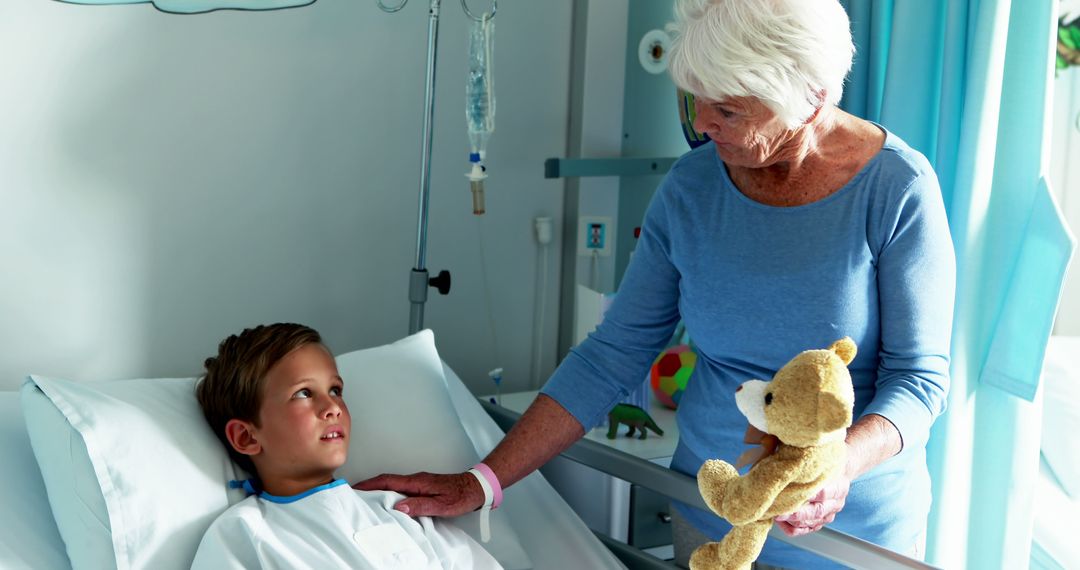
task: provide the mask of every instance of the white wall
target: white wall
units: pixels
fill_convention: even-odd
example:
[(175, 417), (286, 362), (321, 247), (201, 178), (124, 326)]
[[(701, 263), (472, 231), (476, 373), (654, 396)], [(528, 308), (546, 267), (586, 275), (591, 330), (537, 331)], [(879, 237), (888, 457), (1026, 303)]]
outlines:
[[(27, 373), (93, 378), (198, 374), (220, 339), (248, 325), (289, 319), (319, 328), (337, 353), (390, 341), (407, 334), (407, 281), (414, 259), (428, 1), (412, 0), (401, 13), (384, 15), (372, 1), (321, 0), (304, 9), (169, 17), (145, 5), (88, 7), (41, 0), (2, 0), (0, 15), (0, 389), (16, 388)], [(428, 268), (452, 270), (455, 288), (448, 298), (432, 293), (424, 323), (435, 330), (441, 354), (476, 392), (489, 390), (485, 371), (501, 364), (510, 388), (525, 385), (529, 368), (536, 259), (531, 219), (562, 212), (562, 181), (542, 179), (543, 159), (566, 154), (571, 6), (569, 2), (503, 2), (498, 12), (496, 48), (497, 129), (489, 150), (490, 175), (483, 237), (498, 347), (494, 352), (480, 269), (478, 221), (471, 215), (463, 112), (466, 20), (457, 1), (444, 1), (440, 34)], [(545, 372), (554, 367), (558, 262), (546, 280)]]
[[(577, 159), (616, 158), (621, 156), (627, 31), (628, 3), (602, 0), (575, 2), (573, 69), (570, 130), (567, 157)], [(619, 177), (582, 177), (567, 179), (565, 194), (563, 244), (561, 251), (561, 305), (559, 313), (559, 354), (565, 354), (577, 342), (576, 293), (578, 284), (603, 292), (612, 292), (616, 285), (614, 278), (616, 237), (619, 231)], [(613, 250), (611, 255), (593, 260), (592, 256), (579, 256), (580, 217), (609, 217), (613, 224), (607, 231)]]
[[(1054, 96), (1051, 141), (1050, 182), (1068, 223), (1074, 234), (1080, 235), (1080, 69), (1067, 68), (1054, 81)], [(1066, 279), (1055, 327), (1055, 334), (1066, 335), (1080, 335), (1080, 255), (1075, 253)]]

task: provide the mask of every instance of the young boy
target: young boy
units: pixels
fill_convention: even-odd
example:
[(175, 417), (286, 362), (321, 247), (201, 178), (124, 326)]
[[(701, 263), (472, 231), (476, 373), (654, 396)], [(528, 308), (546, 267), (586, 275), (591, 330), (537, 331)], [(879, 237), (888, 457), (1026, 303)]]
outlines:
[(459, 528), (428, 517), (413, 519), (391, 507), (403, 496), (391, 492), (354, 490), (343, 480), (334, 478), (334, 471), (346, 462), (352, 420), (342, 397), (344, 386), (334, 359), (315, 330), (298, 324), (277, 324), (247, 329), (220, 342), (218, 355), (205, 360), (206, 374), (197, 386), (197, 397), (209, 423), (235, 461), (257, 477), (242, 485), (253, 495), (225, 511), (204, 534), (192, 568), (346, 568), (355, 569), (422, 568), (499, 569), (499, 563)]

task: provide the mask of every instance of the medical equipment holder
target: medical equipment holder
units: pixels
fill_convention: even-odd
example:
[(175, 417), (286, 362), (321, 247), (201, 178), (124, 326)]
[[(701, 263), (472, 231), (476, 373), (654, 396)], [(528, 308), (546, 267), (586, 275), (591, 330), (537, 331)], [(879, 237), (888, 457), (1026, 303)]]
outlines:
[(585, 177), (662, 175), (668, 171), (677, 159), (676, 157), (659, 157), (657, 158), (599, 158), (595, 159), (549, 158), (544, 162), (544, 177), (549, 179), (556, 178)]
[[(431, 158), (433, 135), (432, 129), (433, 125), (436, 63), (439, 19), (441, 7), (441, 0), (430, 0), (425, 89), (425, 108), (423, 116), (423, 123), (421, 153), (421, 174), (418, 205), (418, 216), (415, 263), (410, 273), (409, 297), (410, 301), (409, 334), (413, 334), (423, 329), (424, 308), (427, 298), (427, 286), (437, 287), (435, 280), (441, 278), (445, 271), (441, 272), (438, 278), (429, 279), (426, 264), (428, 217), (429, 219)], [(497, 8), (497, 0), (492, 0), (491, 12), (478, 17), (470, 11), (465, 0), (460, 1), (466, 16), (475, 21), (494, 18)], [(393, 13), (403, 9), (409, 0), (403, 0), (395, 6), (387, 6), (380, 0), (376, 0), (378, 7), (385, 12)], [(445, 287), (439, 287), (440, 294), (449, 294), (449, 276), (447, 275)]]

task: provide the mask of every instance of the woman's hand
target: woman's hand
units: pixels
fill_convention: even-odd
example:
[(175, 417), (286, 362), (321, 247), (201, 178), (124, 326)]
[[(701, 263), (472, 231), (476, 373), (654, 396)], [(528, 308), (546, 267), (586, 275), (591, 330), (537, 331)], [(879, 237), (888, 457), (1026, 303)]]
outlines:
[(412, 517), (427, 516), (442, 516), (451, 517), (474, 511), (484, 504), (484, 492), (476, 478), (471, 473), (447, 474), (437, 474), (421, 472), (409, 475), (384, 474), (355, 484), (353, 488), (360, 490), (387, 490), (396, 492), (409, 496), (395, 505), (395, 509)]
[[(540, 394), (497, 446), (483, 461), (495, 473), (501, 488), (507, 489), (584, 436), (584, 427), (560, 404), (546, 394)], [(359, 490), (388, 490), (405, 494), (407, 498), (398, 502), (393, 508), (410, 516), (456, 516), (474, 511), (483, 506), (485, 496), (478, 480), (471, 473), (439, 474), (422, 472), (409, 475), (384, 474), (358, 483), (352, 486)]]
[(790, 536), (798, 536), (817, 531), (834, 520), (835, 516), (844, 506), (852, 481), (902, 451), (902, 439), (896, 427), (885, 417), (875, 414), (868, 414), (855, 422), (848, 430), (846, 441), (846, 463), (842, 473), (829, 480), (809, 502), (795, 512), (774, 518), (782, 532)]
[(779, 516), (774, 519), (780, 529), (788, 536), (799, 536), (818, 531), (827, 524), (833, 522), (835, 516), (844, 506), (850, 487), (851, 480), (845, 474), (841, 474), (826, 482), (819, 492), (814, 496), (802, 507), (792, 513)]

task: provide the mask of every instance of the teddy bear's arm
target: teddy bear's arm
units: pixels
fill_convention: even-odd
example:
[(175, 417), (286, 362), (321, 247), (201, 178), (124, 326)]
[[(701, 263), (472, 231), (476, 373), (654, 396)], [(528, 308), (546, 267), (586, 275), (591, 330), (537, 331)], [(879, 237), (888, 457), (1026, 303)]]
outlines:
[(745, 475), (728, 482), (723, 501), (723, 516), (734, 525), (746, 524), (762, 518), (778, 496), (801, 473), (799, 461), (783, 459), (772, 456), (760, 462)]
[(801, 507), (820, 490), (825, 481), (823, 477), (807, 483), (793, 483), (788, 485), (774, 500), (773, 504), (769, 507), (764, 515), (767, 518), (773, 518), (777, 516), (787, 514), (796, 511)]

